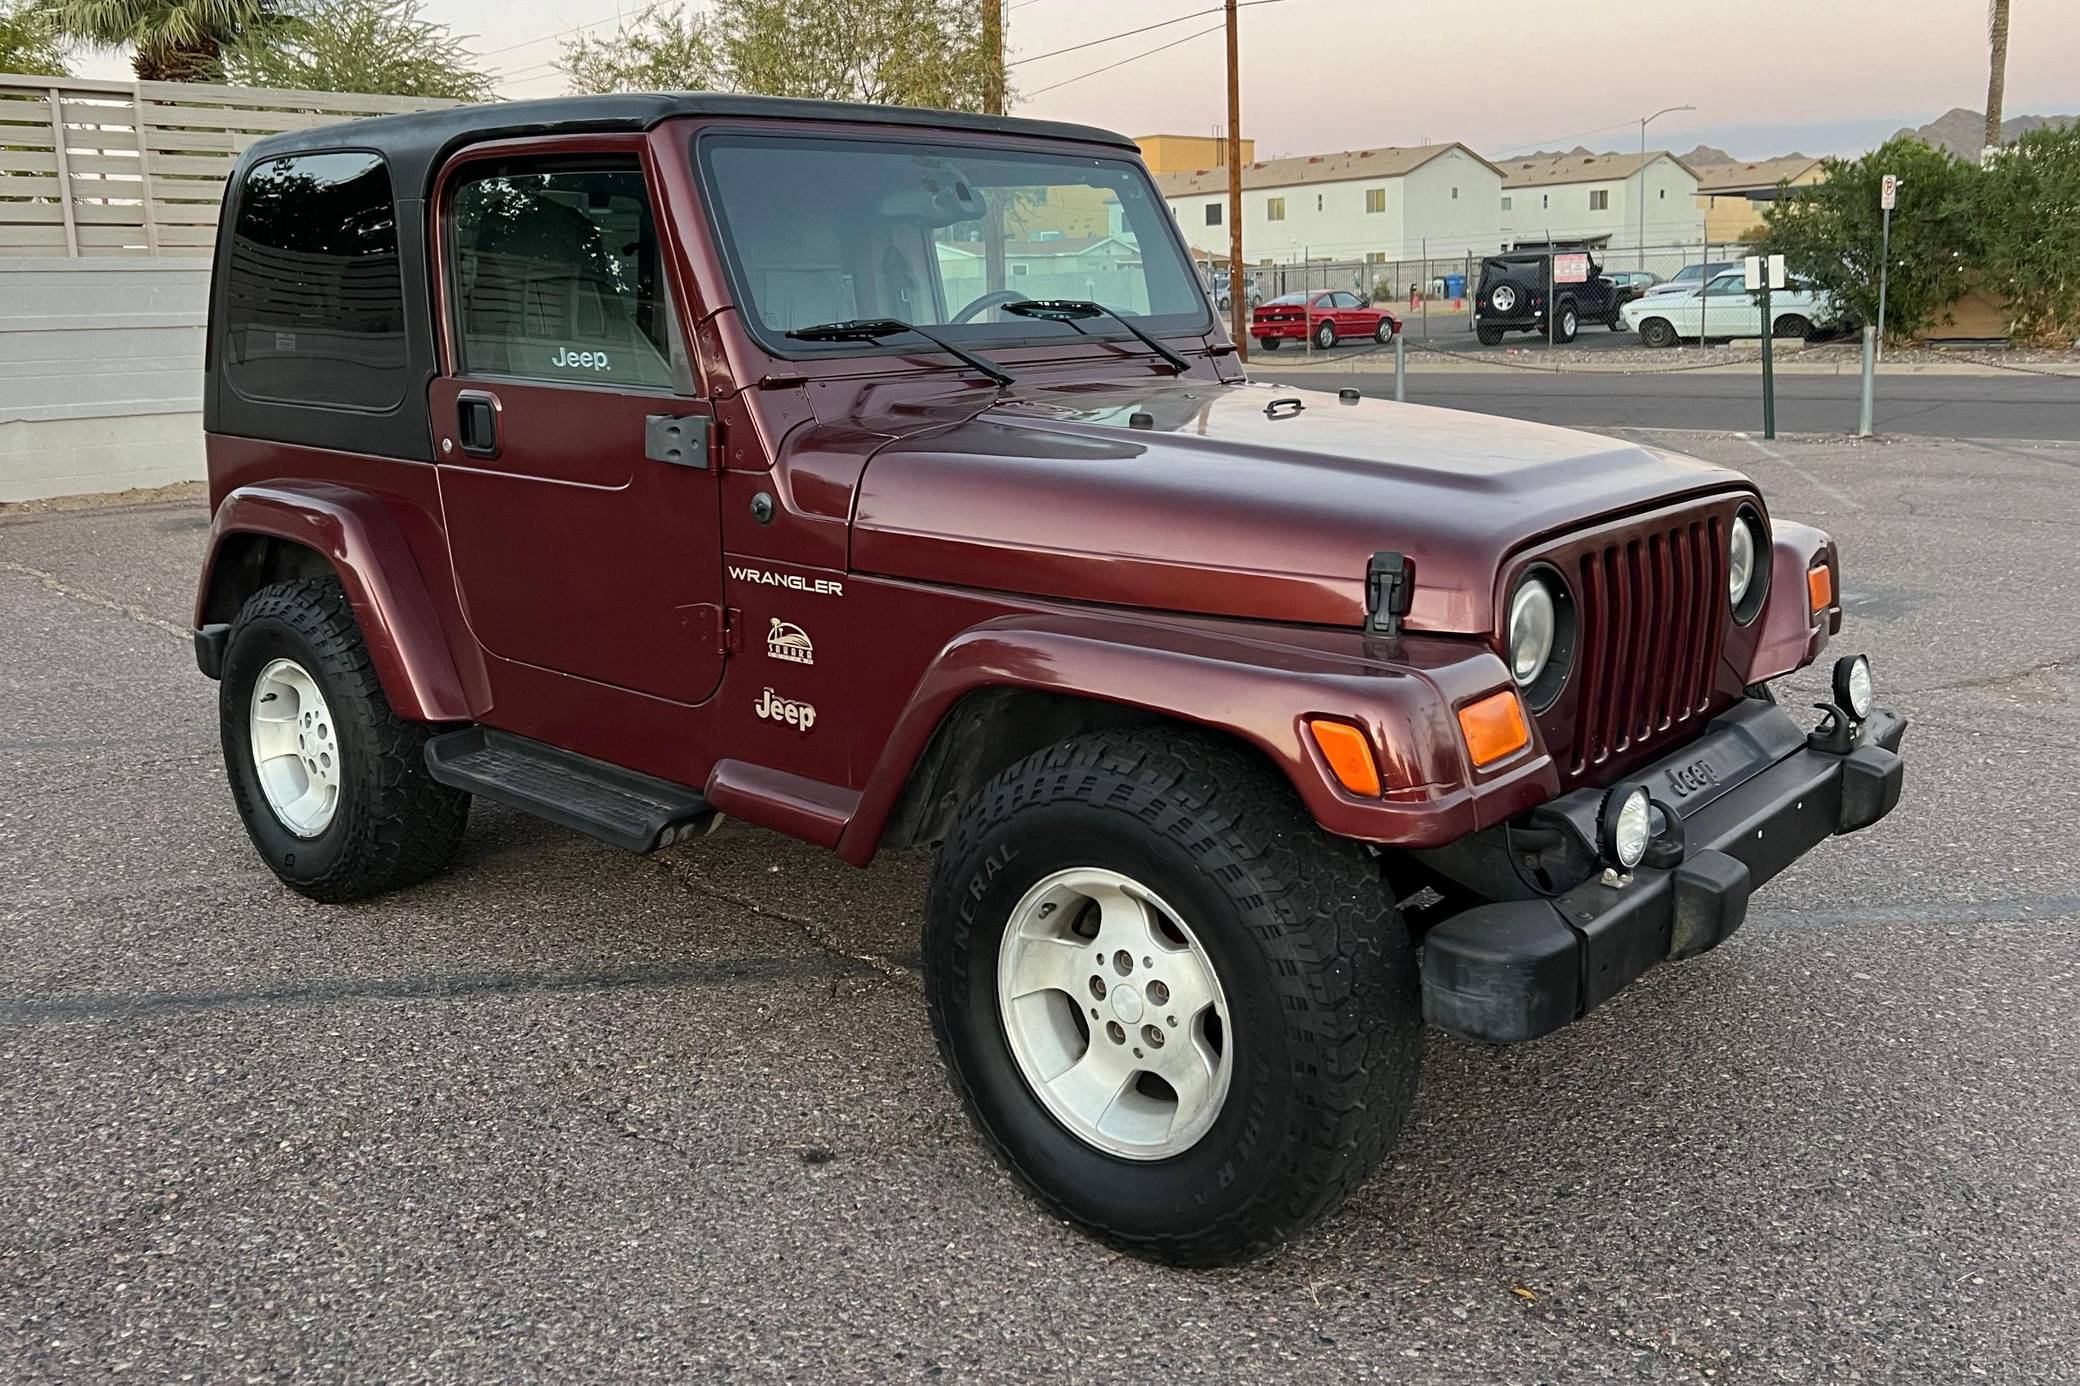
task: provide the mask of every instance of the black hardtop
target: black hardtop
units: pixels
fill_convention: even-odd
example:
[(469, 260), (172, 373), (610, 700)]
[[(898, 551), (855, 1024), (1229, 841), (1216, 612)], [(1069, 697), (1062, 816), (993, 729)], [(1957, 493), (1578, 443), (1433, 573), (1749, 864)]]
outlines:
[(687, 92), (594, 95), (465, 106), (355, 120), (271, 135), (250, 147), (241, 166), (289, 154), (354, 148), (379, 151), (390, 166), (393, 183), (405, 195), (424, 195), (441, 160), (465, 144), (497, 139), (592, 132), (645, 131), (670, 118), (693, 116), (744, 118), (774, 121), (856, 123), (930, 131), (944, 130), (1092, 143), (1138, 152), (1135, 142), (1113, 131), (1071, 123), (895, 106), (722, 93)]

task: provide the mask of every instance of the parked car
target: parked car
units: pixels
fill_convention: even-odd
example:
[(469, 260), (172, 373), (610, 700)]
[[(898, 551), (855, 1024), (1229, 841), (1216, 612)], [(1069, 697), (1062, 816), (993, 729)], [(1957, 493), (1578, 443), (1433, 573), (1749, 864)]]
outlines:
[[(1217, 309), (1224, 313), (1230, 311), (1229, 274), (1221, 270), (1212, 276), (1211, 293)], [(1263, 302), (1261, 285), (1254, 276), (1245, 276), (1245, 303), (1247, 308), (1253, 311)]]
[(1252, 312), (1249, 332), (1263, 350), (1274, 351), (1286, 341), (1311, 341), (1315, 349), (1328, 350), (1342, 341), (1368, 339), (1381, 344), (1391, 343), (1401, 324), (1391, 312), (1369, 302), (1353, 291), (1323, 290), (1290, 293), (1273, 298)]
[(1606, 269), (1603, 275), (1631, 297), (1638, 297), (1663, 280), (1651, 271), (1640, 269)]
[(1729, 269), (1741, 269), (1741, 262), (1722, 260), (1685, 265), (1668, 278), (1646, 288), (1641, 295), (1648, 297), (1669, 293), (1693, 292), (1708, 280)]
[[(216, 693), (228, 791), (260, 858), (290, 889), (327, 904), (414, 886), (451, 863), (476, 798), (644, 853), (734, 817), (869, 863), (881, 848), (935, 848), (921, 941), (924, 1000), (954, 1085), (984, 1140), (1050, 1209), (1138, 1255), (1203, 1265), (1273, 1249), (1339, 1205), (1394, 1145), (1416, 1098), (1426, 1022), (1485, 1043), (1519, 1043), (1573, 1023), (1653, 966), (1710, 950), (1740, 928), (1750, 893), (1825, 840), (1885, 817), (1901, 793), (1903, 719), (1874, 705), (1867, 661), (1837, 661), (1832, 702), (1810, 730), (1767, 685), (1815, 661), (1843, 623), (1839, 555), (1824, 532), (1777, 518), (1745, 475), (1608, 436), (1247, 381), (1132, 140), (1068, 123), (735, 95), (633, 94), (466, 106), (268, 135), (240, 155), (218, 223), (202, 392), (212, 524), (198, 590), (193, 648)], [(983, 268), (1002, 202), (1105, 203), (1117, 228), (1101, 244), (1010, 242), (1003, 288)], [(785, 1033), (763, 1034), (780, 1084), (802, 1091)], [(284, 931), (327, 927), (284, 908)], [(480, 852), (526, 851), (506, 832)]]
[(1547, 334), (1547, 295), (1553, 299), (1550, 339), (1559, 345), (1572, 342), (1583, 322), (1602, 323), (1617, 331), (1620, 327), (1619, 310), (1628, 295), (1604, 274), (1589, 251), (1515, 251), (1483, 258), (1475, 296), (1474, 319), (1477, 337), (1483, 344), (1494, 345), (1512, 330)]
[[(1630, 302), (1621, 310), (1625, 327), (1638, 333), (1643, 345), (1654, 347), (1674, 346), (1683, 341), (1761, 338), (1760, 292), (1746, 290), (1743, 270), (1737, 268), (1714, 277), (1702, 290), (1656, 295)], [(1787, 288), (1771, 293), (1772, 337), (1805, 340), (1835, 325), (1839, 312), (1829, 295), (1796, 276), (1787, 280)]]

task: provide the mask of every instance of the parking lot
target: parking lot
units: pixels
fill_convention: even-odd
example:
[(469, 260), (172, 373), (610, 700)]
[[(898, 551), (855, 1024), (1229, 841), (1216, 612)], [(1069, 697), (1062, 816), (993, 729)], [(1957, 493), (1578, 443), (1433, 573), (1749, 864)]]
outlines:
[(7, 1379), (529, 1380), (1410, 1381), (2080, 1381), (2080, 858), (2070, 839), (2080, 809), (2079, 444), (1654, 435), (1652, 441), (1749, 469), (1783, 516), (1821, 523), (1842, 543), (1849, 624), (1839, 648), (1871, 652), (1881, 695), (1910, 716), (1907, 797), (1886, 823), (1825, 847), (1757, 895), (1746, 927), (1714, 954), (1654, 973), (1573, 1029), (1513, 1050), (1430, 1037), (1416, 1121), (1374, 1180), (1317, 1234), (1260, 1264), (1214, 1273), (1178, 1273), (1124, 1258), (1049, 1220), (986, 1155), (940, 1076), (915, 971), (924, 859), (898, 855), (861, 871), (741, 824), (652, 858), (631, 857), (497, 807), (479, 805), (456, 867), (425, 887), (355, 907), (319, 908), (277, 886), (245, 843), (218, 764), (214, 695), (189, 652), (189, 605), (207, 517), (194, 489), (148, 503), (0, 511), (0, 1238), (0, 1357)]

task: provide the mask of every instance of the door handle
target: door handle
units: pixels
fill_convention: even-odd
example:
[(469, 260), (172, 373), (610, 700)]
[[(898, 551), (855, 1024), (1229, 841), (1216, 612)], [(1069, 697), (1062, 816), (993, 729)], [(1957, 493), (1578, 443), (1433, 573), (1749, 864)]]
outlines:
[(496, 457), (500, 450), (499, 423), (500, 405), (495, 395), (482, 390), (464, 390), (457, 395), (457, 442), (462, 451), (470, 456), (486, 458)]

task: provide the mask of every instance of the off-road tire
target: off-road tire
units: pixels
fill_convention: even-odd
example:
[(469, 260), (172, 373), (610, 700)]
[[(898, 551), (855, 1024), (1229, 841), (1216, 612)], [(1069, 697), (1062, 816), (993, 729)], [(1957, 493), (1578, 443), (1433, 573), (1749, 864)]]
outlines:
[(1650, 348), (1663, 348), (1676, 346), (1679, 337), (1673, 327), (1668, 321), (1658, 318), (1648, 318), (1639, 323), (1638, 334), (1643, 345)]
[(1504, 330), (1499, 328), (1479, 327), (1476, 333), (1477, 339), (1482, 345), (1491, 346), (1497, 345), (1503, 340)]
[(1551, 325), (1552, 333), (1551, 341), (1555, 345), (1571, 344), (1575, 339), (1579, 326), (1579, 312), (1571, 301), (1562, 304), (1556, 312)]
[(1325, 351), (1333, 349), (1338, 343), (1338, 333), (1333, 323), (1324, 321), (1315, 328), (1313, 334), (1313, 341), (1316, 349)]
[[(1341, 1205), (1394, 1143), (1413, 1104), (1423, 1039), (1415, 954), (1375, 864), (1358, 844), (1322, 833), (1274, 768), (1241, 746), (1196, 730), (1127, 728), (1076, 738), (1035, 754), (997, 776), (966, 807), (941, 850), (933, 873), (925, 926), (924, 969), (928, 1012), (955, 1086), (985, 1140), (1048, 1208), (1133, 1254), (1177, 1264), (1226, 1264), (1271, 1250)], [(1096, 866), (1135, 878), (1185, 915), (1228, 996), (1232, 1083), (1215, 1123), (1184, 1152), (1160, 1161), (1125, 1160), (1095, 1149), (1054, 1119), (1024, 1080), (1006, 1038), (995, 991), (999, 948), (1012, 909), (1037, 880), (1072, 866)]]
[[(423, 744), (437, 728), (398, 719), (385, 698), (352, 611), (336, 579), (324, 576), (264, 587), (246, 602), (228, 635), (219, 695), (220, 731), (227, 773), (237, 809), (260, 856), (287, 886), (315, 900), (337, 904), (420, 882), (448, 863), (465, 829), (470, 796), (433, 780), (423, 764)], [(294, 660), (316, 681), (334, 720), (342, 770), (339, 801), (331, 820), (316, 837), (300, 838), (278, 819), (258, 781), (248, 722), (253, 687), (265, 665), (282, 658)]]

